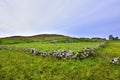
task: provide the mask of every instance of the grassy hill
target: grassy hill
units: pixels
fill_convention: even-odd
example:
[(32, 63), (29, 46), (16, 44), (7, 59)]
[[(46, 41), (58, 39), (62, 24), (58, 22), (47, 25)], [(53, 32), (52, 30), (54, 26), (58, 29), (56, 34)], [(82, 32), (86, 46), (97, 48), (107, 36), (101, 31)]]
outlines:
[(54, 39), (67, 38), (73, 38), (71, 37), (58, 34), (38, 34), (40, 35), (27, 36), (17, 36), (5, 37), (8, 39), (25, 39), (38, 40), (43, 39), (41, 40), (48, 39)]
[(81, 42), (79, 41), (86, 42), (96, 42), (105, 41), (105, 39), (103, 38), (90, 38), (92, 39), (88, 38), (86, 38), (82, 37), (84, 38), (79, 38), (67, 36), (58, 34), (39, 34), (41, 35), (27, 36), (13, 36), (2, 38), (0, 38), (0, 44), (16, 44), (21, 43), (19, 44), (24, 43), (30, 43), (34, 42), (49, 43), (53, 43), (57, 42), (60, 43), (64, 43), (69, 42), (67, 43), (77, 42)]
[[(35, 36), (25, 38), (23, 37), (7, 38), (3, 38), (1, 39), (2, 43), (1, 45), (4, 46), (12, 47), (12, 50), (6, 49), (0, 49), (0, 79), (3, 80), (120, 80), (120, 64), (109, 64), (109, 62), (112, 58), (116, 57), (120, 57), (120, 40), (114, 41), (107, 41), (107, 42), (106, 46), (100, 47), (94, 54), (94, 55), (82, 60), (68, 59), (58, 59), (50, 56), (46, 57), (31, 55), (29, 51), (24, 51), (25, 48), (29, 48), (33, 47), (39, 50), (45, 51), (62, 50), (72, 50), (76, 55), (77, 51), (81, 50), (87, 47), (100, 45), (101, 42), (81, 41), (69, 43), (60, 42), (56, 43), (47, 43), (47, 40), (46, 40), (42, 38), (40, 41), (40, 36), (37, 35), (37, 37), (35, 41)], [(52, 39), (62, 40), (67, 40), (63, 38), (72, 39), (74, 38), (63, 36), (59, 36), (59, 38), (54, 36), (46, 36), (44, 35), (45, 38), (50, 39), (50, 37), (54, 37)], [(25, 42), (28, 41), (31, 40), (31, 42)], [(17, 43), (12, 43), (16, 41)], [(34, 39), (30, 39), (34, 37)]]
[(73, 39), (72, 37), (62, 35), (56, 34), (41, 34), (41, 35), (27, 36), (13, 36), (4, 38), (0, 38), (0, 44), (11, 44), (24, 43), (37, 42), (42, 42), (55, 40), (64, 41), (64, 40)]

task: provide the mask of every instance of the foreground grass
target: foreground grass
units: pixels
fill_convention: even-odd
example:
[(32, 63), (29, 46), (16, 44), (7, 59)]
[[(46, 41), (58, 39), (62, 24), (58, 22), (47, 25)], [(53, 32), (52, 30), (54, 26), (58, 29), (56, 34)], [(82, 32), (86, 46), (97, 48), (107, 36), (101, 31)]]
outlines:
[[(120, 47), (119, 40), (118, 42), (114, 41), (110, 41), (112, 42), (108, 42), (107, 46), (98, 50), (98, 54), (97, 52), (93, 58), (92, 56), (86, 59), (82, 60), (65, 59), (61, 59), (61, 60), (51, 57), (45, 57), (30, 55), (29, 53), (22, 51), (17, 51), (17, 52), (13, 50), (13, 51), (0, 50), (0, 79), (3, 80), (120, 80), (120, 64), (109, 64), (109, 60), (113, 57), (117, 57), (116, 56), (120, 57), (119, 50), (118, 48)], [(25, 44), (26, 45), (22, 44), (17, 45), (14, 45), (15, 47), (24, 45), (24, 47), (29, 47), (27, 46), (33, 47), (33, 45)], [(39, 43), (33, 43), (35, 48), (36, 47), (40, 49), (37, 45)], [(64, 48), (65, 50), (66, 46), (65, 46), (60, 49)], [(56, 49), (58, 48), (51, 46)], [(72, 46), (71, 48), (68, 49), (72, 49)], [(51, 45), (53, 45), (52, 43)], [(59, 43), (58, 45), (60, 45)], [(77, 49), (76, 47), (75, 49)]]

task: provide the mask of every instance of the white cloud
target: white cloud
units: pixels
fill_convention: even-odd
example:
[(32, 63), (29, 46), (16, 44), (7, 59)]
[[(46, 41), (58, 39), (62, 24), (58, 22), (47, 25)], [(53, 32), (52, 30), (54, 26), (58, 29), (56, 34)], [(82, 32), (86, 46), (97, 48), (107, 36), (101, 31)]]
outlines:
[(18, 34), (25, 35), (41, 33), (62, 33), (61, 30), (66, 30), (69, 28), (73, 29), (73, 27), (82, 28), (87, 24), (87, 25), (107, 19), (105, 20), (116, 17), (120, 17), (120, 12), (119, 10), (120, 6), (120, 1), (118, 0), (102, 0), (98, 1), (94, 0), (0, 0), (0, 34), (4, 35), (5, 36), (9, 34), (14, 35)]

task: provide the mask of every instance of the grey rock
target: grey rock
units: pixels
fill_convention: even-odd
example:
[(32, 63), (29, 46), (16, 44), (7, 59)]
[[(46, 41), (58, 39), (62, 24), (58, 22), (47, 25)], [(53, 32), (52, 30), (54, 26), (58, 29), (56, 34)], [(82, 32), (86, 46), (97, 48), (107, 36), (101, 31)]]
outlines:
[(118, 57), (113, 58), (111, 61), (110, 59), (110, 64), (119, 63), (120, 62), (120, 58)]
[(30, 48), (30, 53), (32, 54), (36, 52), (36, 49), (34, 48)]

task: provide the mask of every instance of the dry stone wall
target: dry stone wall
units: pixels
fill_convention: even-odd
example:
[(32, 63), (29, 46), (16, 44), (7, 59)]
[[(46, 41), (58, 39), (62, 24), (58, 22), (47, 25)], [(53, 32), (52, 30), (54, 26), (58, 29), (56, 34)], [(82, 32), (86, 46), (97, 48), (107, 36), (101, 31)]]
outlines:
[[(44, 52), (39, 50), (35, 48), (31, 48), (17, 49), (13, 47), (6, 46), (0, 45), (0, 50), (3, 50), (1, 49), (5, 50), (9, 50), (9, 51), (13, 50), (18, 51), (22, 51), (20, 50), (30, 53), (32, 55), (41, 56), (45, 57), (48, 56), (52, 56), (59, 59), (63, 59), (62, 58), (66, 59), (70, 58), (68, 59), (75, 59), (79, 60), (87, 58), (91, 56), (92, 55), (96, 54), (96, 50), (101, 47), (105, 47), (106, 45), (106, 43), (104, 42), (95, 47), (90, 47), (86, 48), (83, 50), (81, 50), (76, 53), (75, 53), (71, 50), (57, 50), (50, 52)], [(110, 60), (110, 64), (119, 63), (120, 62), (120, 58), (118, 57), (116, 57)]]

